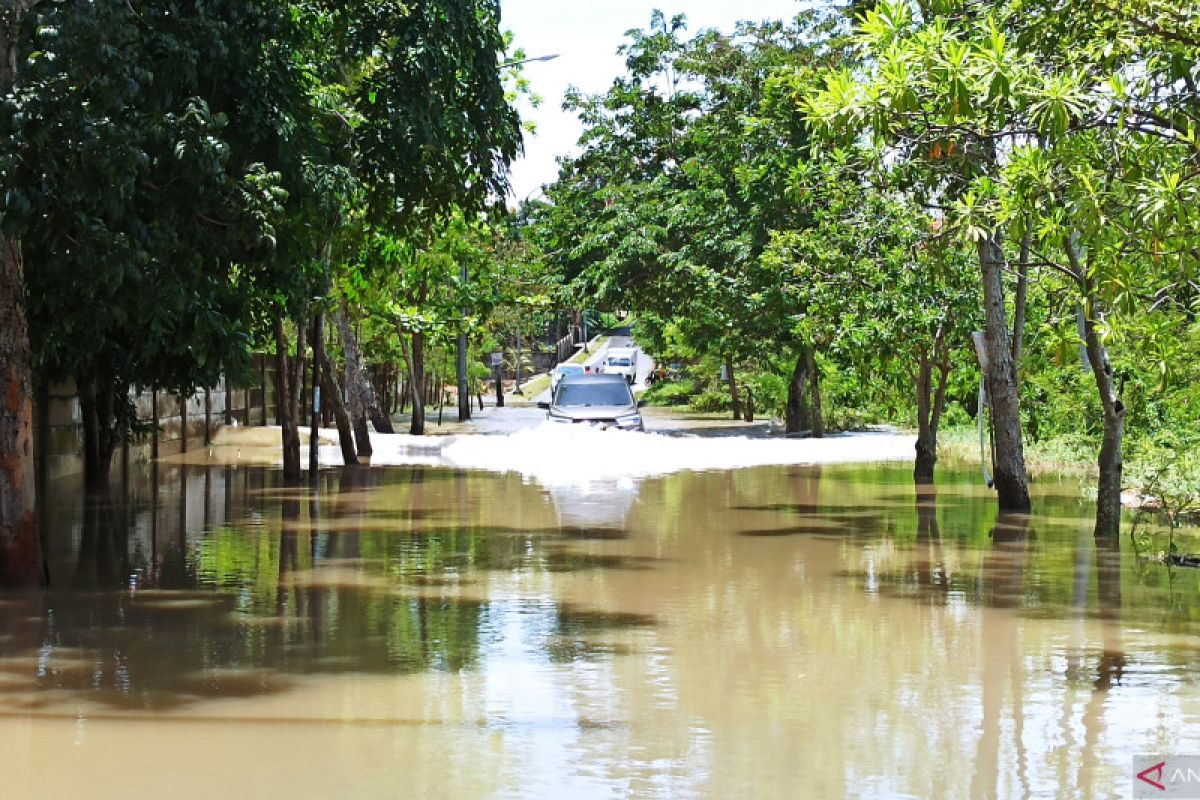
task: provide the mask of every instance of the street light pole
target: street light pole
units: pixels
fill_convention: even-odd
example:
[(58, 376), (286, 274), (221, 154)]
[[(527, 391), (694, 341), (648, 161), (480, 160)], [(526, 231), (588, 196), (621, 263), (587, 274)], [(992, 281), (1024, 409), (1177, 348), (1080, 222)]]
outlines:
[(520, 65), (535, 62), (546, 62), (558, 58), (560, 54), (549, 54), (541, 56), (522, 59), (513, 61), (503, 62), (499, 65), (500, 68)]
[(521, 333), (519, 327), (516, 334), (515, 378), (515, 386), (513, 394), (519, 396), (523, 396), (523, 392), (521, 389), (521, 368), (522, 350)]
[[(467, 371), (468, 345), (466, 328), (469, 311), (465, 301), (461, 309), (462, 320), (457, 345), (456, 369), (458, 404), (458, 420), (463, 423), (471, 418), (470, 400)], [(558, 53), (500, 63), (499, 68), (510, 67), (533, 62), (544, 62), (558, 58)], [(460, 265), (460, 276), (461, 289), (465, 292), (469, 277), (467, 265), (464, 260)], [(503, 397), (498, 391), (498, 406), (503, 404)], [(517, 391), (520, 392), (518, 379)]]

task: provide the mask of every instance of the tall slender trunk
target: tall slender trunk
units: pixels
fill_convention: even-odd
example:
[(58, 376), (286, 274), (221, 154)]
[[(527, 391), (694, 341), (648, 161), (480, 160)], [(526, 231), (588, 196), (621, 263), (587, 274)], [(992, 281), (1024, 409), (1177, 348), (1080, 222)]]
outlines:
[[(290, 482), (298, 482), (301, 476), (300, 441), (298, 428), (299, 404), (299, 370), (294, 369), (295, 365), (288, 355), (288, 346), (282, 311), (277, 308), (273, 322), (276, 349), (277, 371), (276, 385), (284, 464), (284, 480)], [(303, 325), (299, 325), (297, 333), (297, 352), (303, 354), (305, 338)], [(300, 369), (303, 369), (303, 360), (296, 359)]]
[[(938, 329), (932, 351), (922, 348), (918, 354), (918, 370), (916, 384), (918, 419), (918, 432), (914, 470), (914, 481), (918, 484), (933, 484), (937, 456), (937, 434), (944, 407), (950, 369), (949, 352), (945, 344), (946, 326), (942, 324)], [(940, 376), (935, 389), (933, 379), (935, 368)]]
[(368, 416), (379, 433), (395, 433), (390, 420), (379, 407), (374, 390), (362, 365), (361, 354), (357, 339), (349, 323), (344, 305), (334, 313), (334, 321), (341, 339), (346, 359), (346, 389), (348, 394), (349, 408), (359, 455), (370, 456), (372, 452), (367, 423)]
[[(35, 586), (43, 582), (45, 574), (37, 520), (34, 454), (32, 357), (24, 304), (23, 259), (20, 240), (0, 235), (0, 587)], [(1, 21), (6, 23), (0, 31), (0, 96), (7, 95), (15, 80), (21, 15), (34, 3), (17, 1)]]
[(808, 348), (806, 355), (807, 368), (810, 376), (809, 385), (811, 396), (810, 406), (811, 416), (811, 437), (816, 438), (823, 438), (824, 432), (824, 425), (820, 389), (820, 372), (815, 357), (815, 348)]
[(83, 433), (83, 464), (85, 487), (90, 490), (101, 490), (107, 486), (113, 456), (124, 435), (124, 406), (118, 407), (118, 395), (122, 388), (116, 386), (110, 369), (100, 366), (91, 375), (77, 376), (76, 381)]
[(85, 487), (90, 490), (102, 489), (107, 480), (110, 463), (104, 456), (102, 429), (105, 423), (100, 408), (99, 395), (103, 392), (97, 390), (94, 379), (77, 381), (83, 439), (83, 466)]
[(977, 242), (984, 296), (986, 321), (984, 339), (988, 358), (987, 383), (991, 401), (995, 440), (994, 478), (1000, 509), (1007, 511), (1027, 511), (1031, 508), (1023, 452), (1016, 381), (1005, 311), (1002, 280), (1003, 258), (1000, 233), (996, 232)]
[[(300, 442), (299, 428), (303, 420), (302, 412), (305, 407), (305, 386), (307, 375), (306, 353), (307, 349), (307, 327), (304, 314), (294, 320), (297, 336), (295, 355), (290, 358), (291, 375), (289, 381), (289, 415), (292, 421), (293, 447), (296, 467), (293, 480), (297, 480), (301, 477)], [(285, 461), (285, 478), (289, 477)]]
[(918, 352), (918, 367), (915, 387), (916, 391), (918, 432), (915, 448), (914, 481), (918, 484), (932, 484), (934, 480), (934, 473), (936, 461), (936, 436), (931, 428), (932, 384), (932, 375), (933, 367), (931, 354), (925, 347)]
[(425, 431), (425, 409), (424, 398), (425, 388), (424, 335), (415, 331), (411, 336), (411, 346), (410, 351), (406, 353), (409, 376), (409, 394), (412, 404), (410, 430), (410, 435), (423, 435)]
[(802, 347), (797, 357), (788, 388), (788, 396), (785, 411), (785, 432), (789, 434), (799, 433), (807, 428), (811, 422), (808, 401), (807, 385), (809, 378), (807, 353), (808, 347)]
[(346, 409), (341, 400), (341, 388), (338, 384), (336, 375), (326, 354), (322, 352), (321, 373), (323, 394), (333, 415), (339, 434), (339, 444), (345, 466), (353, 466), (358, 464), (357, 454), (353, 434), (351, 421)]
[(733, 360), (731, 355), (726, 354), (725, 359), (725, 365), (726, 377), (729, 388), (731, 398), (732, 414), (734, 420), (739, 420), (743, 419), (743, 413), (739, 391), (735, 376)]
[(1075, 237), (1071, 235), (1063, 242), (1072, 270), (1077, 277), (1085, 308), (1083, 317), (1085, 348), (1103, 411), (1104, 420), (1102, 441), (1098, 461), (1099, 472), (1096, 517), (1094, 535), (1096, 539), (1116, 541), (1120, 535), (1123, 458), (1123, 436), (1126, 408), (1119, 396), (1107, 350), (1100, 338), (1096, 323), (1102, 319), (1103, 313), (1094, 281), (1090, 278)]

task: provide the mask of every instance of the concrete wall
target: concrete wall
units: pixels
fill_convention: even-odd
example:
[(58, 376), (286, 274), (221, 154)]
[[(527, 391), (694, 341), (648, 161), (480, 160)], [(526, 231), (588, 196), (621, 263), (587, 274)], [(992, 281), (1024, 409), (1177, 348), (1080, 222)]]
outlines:
[[(228, 421), (243, 425), (275, 424), (275, 370), (272, 357), (255, 354), (252, 361), (253, 384), (247, 387), (228, 385), (224, 377), (215, 386), (186, 397), (148, 390), (131, 392), (130, 396), (137, 410), (138, 421), (150, 430), (127, 446), (127, 452), (114, 454), (114, 463), (124, 457), (134, 462), (150, 460), (155, 454), (168, 455), (203, 446)], [(82, 472), (82, 420), (76, 387), (72, 381), (49, 387), (44, 400), (46, 408), (38, 410), (39, 436), (45, 478), (53, 479)]]

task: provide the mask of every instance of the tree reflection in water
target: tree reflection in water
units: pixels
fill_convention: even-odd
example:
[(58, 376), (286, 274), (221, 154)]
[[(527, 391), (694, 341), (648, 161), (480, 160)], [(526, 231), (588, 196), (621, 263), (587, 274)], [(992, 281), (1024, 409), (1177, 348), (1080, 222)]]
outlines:
[(1095, 538), (1094, 545), (1096, 580), (1101, 643), (1090, 694), (1082, 716), (1085, 738), (1083, 750), (1085, 756), (1081, 766), (1079, 783), (1083, 796), (1097, 796), (1095, 789), (1095, 758), (1087, 756), (1096, 752), (1105, 731), (1104, 714), (1108, 691), (1121, 684), (1126, 664), (1126, 655), (1123, 648), (1121, 633), (1121, 559), (1119, 544), (1103, 538)]
[(914, 564), (917, 583), (933, 591), (944, 592), (948, 591), (949, 585), (942, 557), (942, 547), (941, 534), (938, 521), (937, 488), (931, 483), (916, 482), (915, 487), (915, 508), (917, 516), (916, 545)]
[[(30, 707), (46, 708), (81, 697), (118, 710), (168, 709), (206, 700), (287, 690), (297, 675), (348, 673), (398, 674), (432, 670), (453, 672), (478, 668), (491, 610), (488, 602), (461, 594), (478, 570), (647, 569), (653, 561), (577, 553), (558, 544), (557, 529), (511, 529), (459, 519), (447, 522), (430, 510), (438, 499), (428, 496), (429, 481), (455, 480), (459, 498), (470, 496), (471, 475), (435, 473), (419, 468), (404, 471), (352, 468), (322, 474), (320, 491), (280, 486), (276, 472), (229, 468), (215, 481), (209, 467), (171, 467), (166, 486), (160, 485), (160, 465), (146, 470), (147, 484), (127, 498), (91, 494), (57, 523), (61, 531), (78, 524), (78, 544), (69, 555), (58, 543), (49, 592), (0, 605), (0, 634), (5, 637), (6, 670), (28, 682)], [(540, 645), (551, 662), (611, 656), (615, 648), (594, 645), (591, 640), (606, 630), (654, 624), (652, 619), (540, 601), (523, 611), (545, 617)]]
[(1021, 796), (1029, 796), (1028, 761), (1024, 745), (1024, 687), (1026, 679), (1017, 612), (1021, 608), (1024, 595), (1024, 576), (1029, 544), (1029, 516), (1022, 514), (1001, 514), (991, 529), (991, 548), (984, 558), (982, 571), (988, 584), (984, 591), (988, 609), (984, 612), (982, 633), (980, 691), (982, 718), (971, 791), (971, 797), (997, 797), (1000, 792), (1000, 774), (999, 754), (1003, 730), (1005, 683), (1010, 687), (1011, 735), (1017, 757), (1017, 772)]

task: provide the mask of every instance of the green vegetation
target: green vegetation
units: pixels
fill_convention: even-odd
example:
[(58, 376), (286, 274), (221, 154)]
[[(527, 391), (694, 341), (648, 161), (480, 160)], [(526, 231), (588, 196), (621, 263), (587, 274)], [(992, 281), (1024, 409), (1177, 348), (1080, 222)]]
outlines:
[(0, 284), (25, 290), (21, 306), (30, 330), (5, 316), (5, 331), (41, 382), (74, 379), (82, 400), (88, 482), (104, 483), (113, 452), (130, 429), (129, 387), (154, 387), (179, 394), (214, 384), (221, 373), (244, 380), (252, 347), (274, 346), (278, 357), (286, 472), (298, 476), (299, 391), (310, 342), (314, 361), (327, 357), (315, 335), (331, 316), (343, 352), (332, 357), (350, 362), (350, 410), (365, 435), (367, 412), (386, 427), (358, 363), (381, 352), (405, 364), (416, 432), (421, 432), (426, 348), (447, 348), (458, 330), (468, 328), (477, 352), (495, 310), (504, 303), (541, 309), (553, 280), (524, 265), (498, 216), (479, 213), (497, 207), (507, 188), (506, 172), (521, 139), (512, 100), (522, 85), (518, 66), (504, 66), (507, 47), (495, 0), (431, 0), (417, 4), (299, 0), (293, 2), (87, 3), (24, 1), (4, 9), (5, 52), (19, 68), (4, 77), (3, 129), (8, 143), (0, 162), (6, 188), (2, 217), (10, 258)]
[[(391, 429), (361, 365), (366, 358), (394, 366), (411, 408), (411, 433), (424, 432), (424, 403), (445, 399), (461, 336), (470, 352), (466, 381), (477, 392), (486, 372), (478, 356), (497, 348), (518, 360), (546, 330), (636, 322), (638, 341), (661, 361), (694, 365), (694, 388), (654, 388), (651, 400), (782, 416), (790, 434), (892, 420), (918, 430), (914, 479), (931, 481), (942, 424), (966, 425), (977, 416), (977, 386), (987, 385), (999, 506), (1028, 509), (1025, 445), (1086, 456), (1097, 464), (1097, 536), (1116, 535), (1122, 488), (1158, 498), (1167, 513), (1186, 514), (1195, 504), (1200, 433), (1200, 297), (1197, 184), (1200, 167), (1200, 14), (1185, 0), (1102, 1), (1065, 7), (1047, 0), (874, 0), (689, 36), (684, 18), (657, 13), (620, 48), (627, 68), (603, 94), (567, 98), (585, 125), (580, 149), (541, 200), (504, 215), (499, 208), (521, 132), (512, 101), (528, 89), (493, 0), (139, 3), (21, 0), (0, 9), (0, 122), (4, 194), (0, 216), (0, 556), (28, 578), (36, 561), (30, 456), (33, 382), (73, 379), (81, 392), (88, 480), (103, 483), (115, 447), (130, 431), (129, 387), (181, 392), (244, 373), (252, 347), (276, 350), (286, 475), (299, 477), (300, 390), (308, 361), (324, 368), (330, 401), (348, 394), (339, 421), (346, 460), (370, 452), (367, 421)], [(988, 362), (980, 374), (971, 332)]]
[[(801, 13), (794, 20), (742, 25), (732, 34), (704, 30), (688, 39), (684, 18), (655, 14), (648, 29), (631, 31), (623, 48), (627, 68), (606, 93), (569, 98), (585, 126), (580, 155), (567, 161), (533, 219), (569, 290), (596, 306), (636, 312), (639, 340), (661, 360), (696, 365), (696, 385), (661, 384), (646, 395), (653, 401), (743, 413), (748, 389), (759, 413), (779, 413), (790, 432), (892, 420), (919, 430), (915, 479), (931, 480), (941, 423), (965, 426), (975, 418), (981, 377), (988, 391), (999, 505), (1014, 510), (1029, 508), (1024, 447), (1092, 461), (1098, 478), (1096, 536), (1116, 536), (1122, 488), (1171, 497), (1163, 507), (1187, 508), (1197, 492), (1193, 464), (1200, 460), (1200, 390), (1196, 381), (1200, 295), (1196, 252), (1200, 52), (1200, 15), (1183, 0), (1143, 0), (1069, 10), (1038, 0), (1010, 0), (984, 6), (959, 0), (887, 0)], [(979, 331), (988, 366), (982, 377), (970, 332)]]

